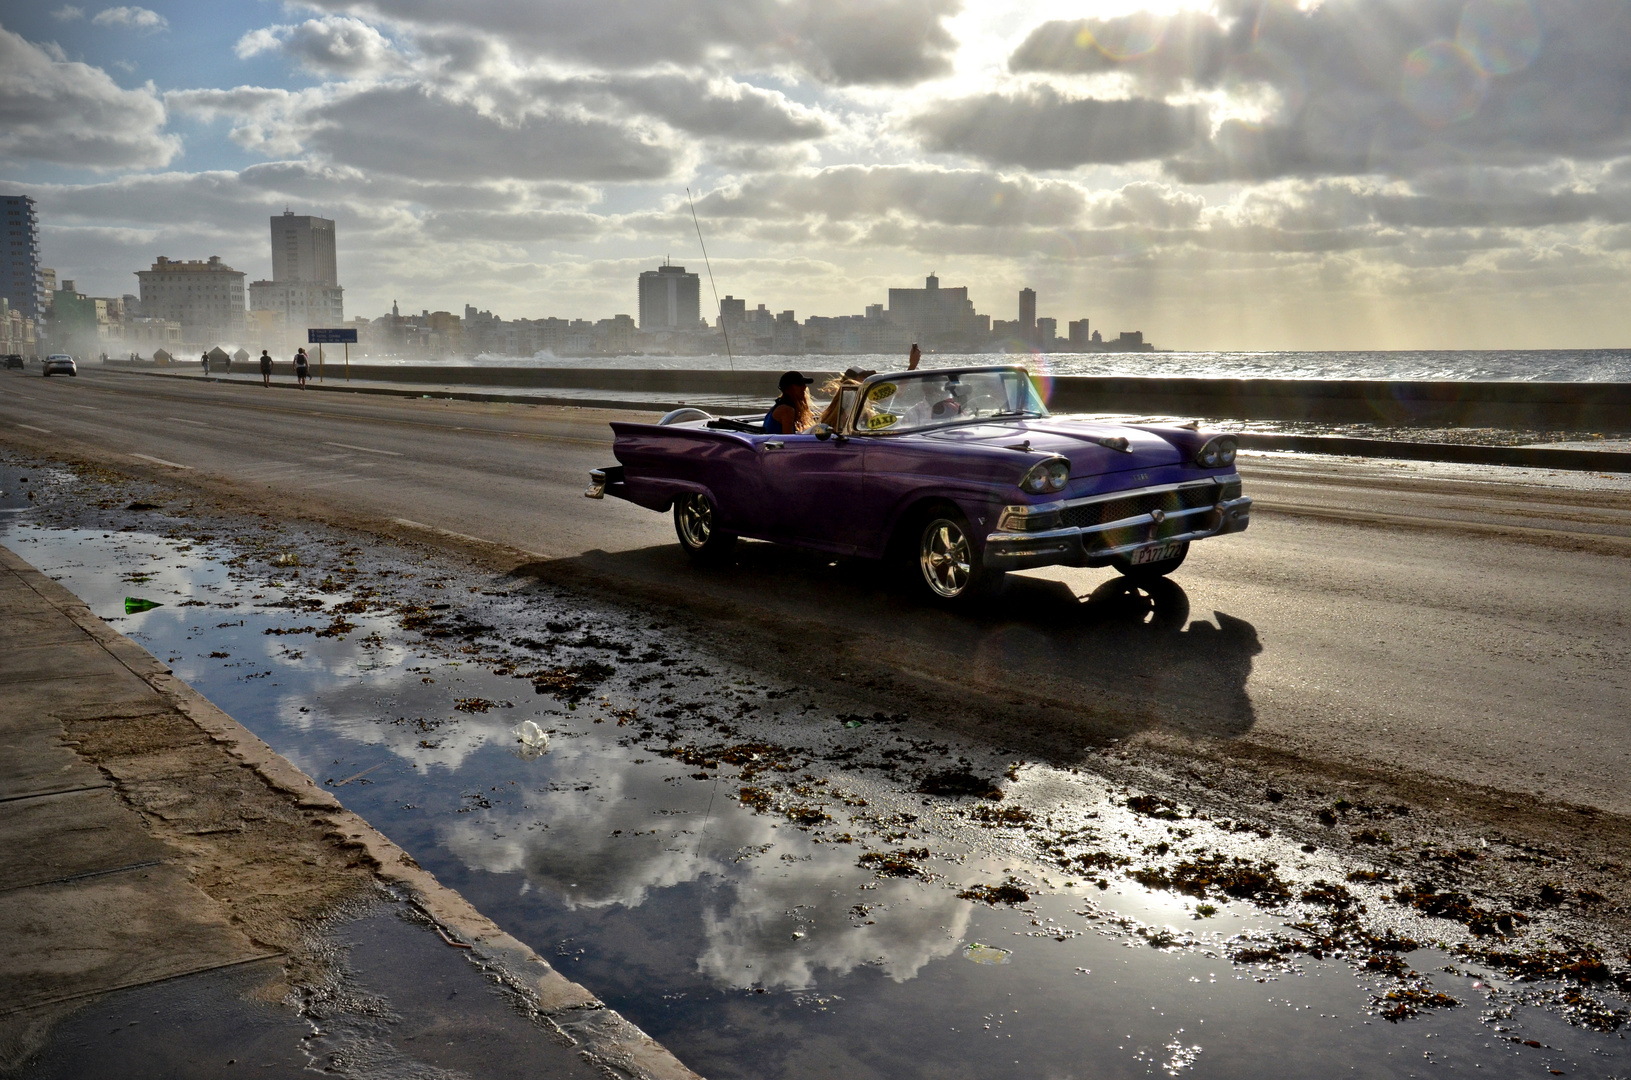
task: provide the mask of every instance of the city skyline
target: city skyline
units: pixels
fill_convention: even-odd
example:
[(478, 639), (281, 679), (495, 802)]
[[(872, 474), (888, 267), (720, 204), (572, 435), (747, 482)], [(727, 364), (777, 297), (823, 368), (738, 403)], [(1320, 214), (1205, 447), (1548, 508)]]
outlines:
[(665, 257), (698, 269), (693, 197), (719, 291), (836, 318), (932, 271), (968, 285), (974, 306), (996, 312), (1024, 285), (1107, 324), (1159, 327), (1163, 344), (1181, 348), (1591, 347), (1619, 345), (1631, 331), (1620, 297), (1631, 268), (1631, 97), (1624, 84), (1631, 25), (1601, 0), (1334, 0), (1318, 4), (1119, 2), (1083, 8), (1051, 2), (675, 0), (645, 16), (580, 0), (530, 8), (483, 0), (438, 13), (404, 0), (316, 0), (284, 9), (156, 3), (141, 19), (101, 19), (95, 6), (16, 9), (0, 22), (1, 96), (16, 122), (0, 136), (0, 185), (38, 200), (44, 261), (91, 293), (115, 295), (158, 253), (189, 259), (215, 254), (259, 280), (274, 272), (253, 223), (290, 207), (336, 222), (350, 309), (481, 305), (602, 317), (636, 309), (629, 282)]

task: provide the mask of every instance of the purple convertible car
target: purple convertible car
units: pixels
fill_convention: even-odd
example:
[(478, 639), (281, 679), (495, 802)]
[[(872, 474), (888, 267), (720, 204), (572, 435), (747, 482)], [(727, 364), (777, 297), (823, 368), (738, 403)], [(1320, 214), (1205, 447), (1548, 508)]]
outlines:
[(1112, 566), (1130, 578), (1154, 579), (1178, 568), (1192, 541), (1247, 529), (1252, 500), (1242, 495), (1234, 438), (1180, 426), (1118, 425), (1051, 415), (1024, 368), (1006, 366), (880, 374), (840, 387), (835, 422), (795, 435), (765, 434), (757, 418), (716, 418), (699, 409), (676, 409), (655, 424), (614, 423), (616, 466), (592, 472), (589, 498), (611, 495), (660, 512), (672, 509), (681, 546), (697, 560), (719, 558), (741, 535), (839, 554), (894, 559), (933, 600), (956, 603), (975, 595), (1008, 571), (1053, 565)]

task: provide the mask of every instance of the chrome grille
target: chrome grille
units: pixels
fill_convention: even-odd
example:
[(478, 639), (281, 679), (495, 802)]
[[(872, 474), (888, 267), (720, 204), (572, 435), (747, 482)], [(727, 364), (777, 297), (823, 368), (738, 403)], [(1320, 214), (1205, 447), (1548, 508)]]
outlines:
[[(1217, 485), (1208, 484), (1172, 490), (1153, 492), (1065, 507), (1061, 513), (1061, 526), (1071, 528), (1090, 528), (1112, 521), (1149, 514), (1158, 509), (1169, 514), (1179, 511), (1215, 505), (1223, 488)], [(1146, 527), (1138, 526), (1139, 531), (1144, 531)]]

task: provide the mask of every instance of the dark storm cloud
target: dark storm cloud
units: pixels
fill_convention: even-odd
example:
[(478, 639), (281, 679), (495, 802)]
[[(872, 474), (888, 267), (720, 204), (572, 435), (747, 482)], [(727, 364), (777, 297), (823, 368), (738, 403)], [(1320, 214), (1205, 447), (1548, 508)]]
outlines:
[(1085, 164), (1124, 163), (1167, 157), (1194, 145), (1203, 131), (1204, 115), (1200, 108), (1141, 98), (1126, 100), (1070, 99), (1045, 86), (1015, 94), (994, 93), (940, 102), (909, 120), (909, 127), (929, 151), (966, 155), (999, 165), (1017, 165), (1039, 169), (1066, 169)]
[(709, 63), (791, 65), (825, 81), (840, 84), (907, 84), (947, 72), (955, 44), (943, 22), (960, 8), (959, 0), (646, 0), (642, 3), (569, 0), (535, 3), (528, 0), (476, 0), (451, 6), (438, 0), (319, 0), (319, 7), (397, 23), (446, 37), (450, 45), (464, 33), (493, 37), (522, 52), (613, 69), (631, 69), (666, 63), (693, 67)]
[(676, 154), (623, 123), (550, 113), (510, 119), (484, 114), (471, 105), (459, 103), (418, 88), (385, 86), (338, 99), (308, 111), (301, 120), (312, 128), (304, 143), (335, 163), (427, 180), (516, 178), (580, 181), (653, 180), (668, 176), (676, 164)]
[(481, 240), (515, 243), (525, 243), (543, 240), (580, 241), (604, 237), (609, 227), (606, 219), (597, 215), (575, 211), (555, 211), (483, 212), (461, 208), (453, 210), (427, 212), (421, 220), (428, 235), (435, 239), (457, 242)]
[(1189, 11), (1170, 16), (1139, 12), (1108, 19), (1057, 21), (1045, 23), (1033, 30), (1009, 58), (1009, 69), (1015, 72), (1048, 72), (1083, 74), (1123, 71), (1156, 88), (1186, 81), (1203, 86), (1215, 85), (1239, 46), (1230, 42), (1225, 28), (1209, 13)]
[(945, 224), (1004, 228), (1022, 225), (1059, 226), (1078, 220), (1086, 206), (1086, 197), (1073, 185), (1024, 177), (1006, 178), (983, 172), (942, 170), (912, 166), (838, 166), (808, 174), (757, 177), (733, 189), (711, 193), (698, 201), (698, 210), (717, 217), (780, 220), (819, 218), (837, 222), (900, 216)]
[(534, 79), (517, 85), (513, 91), (523, 99), (530, 96), (558, 102), (588, 105), (604, 112), (631, 111), (651, 116), (687, 133), (718, 139), (763, 144), (787, 143), (823, 137), (831, 128), (822, 114), (789, 101), (784, 95), (742, 83), (687, 74), (665, 73), (648, 75), (615, 75), (569, 79)]
[(1610, 174), (1590, 184), (1574, 179), (1559, 181), (1535, 170), (1462, 169), (1417, 177), (1412, 183), (1375, 186), (1348, 180), (1331, 180), (1251, 193), (1242, 203), (1242, 216), (1289, 233), (1370, 224), (1424, 233), (1434, 230), (1498, 229), (1529, 230), (1590, 224), (1615, 224), (1631, 221), (1631, 185)]
[(1584, 159), (1618, 156), (1631, 146), (1631, 6), (1617, 0), (1340, 0), (1299, 9), (1287, 3), (1226, 0), (1216, 16), (1202, 13), (1046, 23), (1034, 30), (1009, 58), (1014, 72), (1087, 75), (1118, 72), (1153, 97), (1182, 85), (1225, 89), (1238, 98), (1267, 93), (1270, 103), (1261, 122), (1225, 121), (1211, 140), (1168, 160), (1173, 175), (1190, 182), (1379, 172), (1408, 175), (1470, 159), (1513, 165), (1557, 156)]

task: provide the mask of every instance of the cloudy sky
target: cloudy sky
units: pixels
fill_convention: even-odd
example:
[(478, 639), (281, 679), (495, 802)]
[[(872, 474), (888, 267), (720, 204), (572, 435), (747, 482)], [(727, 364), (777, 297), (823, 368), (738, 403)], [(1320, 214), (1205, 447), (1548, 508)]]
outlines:
[(152, 8), (86, 3), (0, 7), (0, 190), (33, 193), (42, 208), (46, 262), (96, 295), (136, 291), (132, 273), (155, 258), (220, 256), (255, 279), (271, 274), (267, 217), (286, 208), (336, 218), (348, 315), (480, 305), (506, 317), (601, 317), (635, 310), (635, 275), (665, 257), (702, 269), (684, 190), (693, 190), (720, 291), (805, 315), (851, 314), (934, 271), (945, 285), (968, 285), (979, 311), (1012, 319), (1022, 285), (1039, 291), (1039, 314), (1091, 320), (1109, 334), (1138, 327), (1162, 346), (1185, 348), (1480, 348), (1626, 345), (1631, 337), (1631, 4), (1618, 0), (1217, 0), (1209, 5), (980, 0), (319, 0), (301, 3), (154, 2)]

